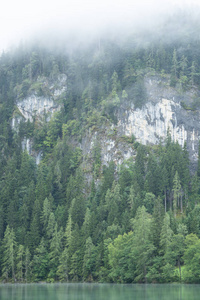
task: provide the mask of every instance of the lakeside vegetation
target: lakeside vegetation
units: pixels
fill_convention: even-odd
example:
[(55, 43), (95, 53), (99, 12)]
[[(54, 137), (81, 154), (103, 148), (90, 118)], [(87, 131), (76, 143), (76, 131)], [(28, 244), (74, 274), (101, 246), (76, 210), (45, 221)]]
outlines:
[[(0, 58), (0, 277), (3, 282), (76, 281), (130, 283), (155, 282), (159, 283), (174, 282), (200, 283), (200, 160), (195, 174), (190, 175), (190, 165), (186, 144), (183, 148), (172, 141), (169, 132), (164, 143), (153, 147), (141, 145), (132, 137), (127, 138), (127, 143), (132, 144), (137, 151), (136, 157), (123, 162), (119, 168), (112, 160), (107, 166), (102, 166), (100, 146), (95, 144), (91, 158), (92, 164), (89, 181), (87, 172), (83, 167), (83, 155), (80, 147), (72, 143), (72, 139), (81, 143), (87, 128), (106, 126), (106, 122), (117, 124), (117, 111), (124, 101), (132, 103), (139, 109), (147, 101), (147, 97), (144, 80), (146, 74), (158, 74), (164, 78), (169, 77), (171, 86), (185, 91), (194, 87), (198, 96), (200, 85), (200, 40), (195, 37), (188, 40), (181, 37), (170, 43), (163, 39), (139, 46), (133, 37), (123, 44), (105, 39), (101, 39), (101, 46), (96, 40), (87, 47), (79, 48), (71, 54), (64, 50), (48, 49), (39, 45), (25, 46), (21, 45), (15, 50), (2, 54)], [(16, 102), (34, 91), (40, 96), (45, 95), (49, 92), (38, 78), (47, 78), (53, 82), (61, 74), (67, 74), (67, 90), (58, 101), (63, 104), (61, 111), (56, 113), (50, 121), (34, 118), (33, 122), (21, 120), (17, 131), (11, 127), (12, 114), (17, 113)], [(38, 166), (35, 161), (26, 151), (22, 151), (22, 141), (24, 137), (31, 139), (33, 150), (43, 152), (43, 158)], [(191, 106), (181, 103), (185, 109), (199, 110), (199, 97), (196, 96)]]

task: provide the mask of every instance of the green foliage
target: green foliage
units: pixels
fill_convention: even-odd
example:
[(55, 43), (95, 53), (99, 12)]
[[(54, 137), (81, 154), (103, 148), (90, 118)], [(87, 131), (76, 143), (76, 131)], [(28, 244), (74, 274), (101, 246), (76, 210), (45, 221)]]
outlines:
[(132, 223), (134, 235), (134, 243), (135, 247), (132, 249), (132, 253), (133, 257), (136, 267), (135, 272), (135, 276), (134, 281), (137, 282), (147, 282), (147, 275), (149, 267), (151, 263), (151, 259), (154, 249), (155, 249), (153, 244), (150, 239), (150, 217), (146, 210), (144, 206), (140, 207), (139, 207), (136, 213), (136, 216)]
[(88, 237), (86, 241), (85, 250), (83, 261), (83, 280), (86, 281), (93, 281), (93, 279), (95, 271), (95, 266), (96, 254), (95, 247), (92, 241), (91, 237)]
[(109, 262), (111, 268), (109, 276), (112, 280), (112, 281), (121, 283), (126, 282), (131, 282), (133, 279), (133, 270), (130, 269), (134, 266), (133, 265), (131, 257), (131, 252), (133, 241), (133, 232), (129, 232), (128, 234), (120, 235), (115, 239), (113, 243), (110, 243), (108, 246), (109, 256), (108, 254)]
[(19, 245), (16, 258), (16, 278), (19, 282), (23, 282), (24, 272), (25, 263), (24, 262), (24, 247), (23, 245)]
[(77, 136), (79, 133), (79, 128), (80, 124), (79, 124), (78, 120), (69, 120), (67, 124), (63, 124), (62, 127), (62, 136), (64, 137), (66, 135), (73, 136)]
[(131, 91), (131, 95), (129, 92), (129, 97), (133, 97), (133, 102), (135, 106), (135, 108), (142, 108), (142, 106), (146, 103), (147, 99), (147, 95), (145, 86), (144, 82), (142, 78), (138, 77), (137, 81), (136, 82)]
[(181, 194), (181, 186), (179, 176), (177, 171), (176, 171), (173, 182), (173, 190), (172, 188), (173, 194), (173, 208), (175, 217), (176, 217), (177, 207), (177, 205), (179, 202)]
[[(200, 62), (199, 41), (177, 41), (170, 45), (161, 38), (158, 44), (155, 40), (150, 46), (130, 47), (130, 40), (117, 44), (108, 40), (102, 41), (101, 50), (97, 55), (96, 44), (75, 51), (70, 55), (65, 51), (56, 51), (36, 45), (30, 48), (22, 47), (2, 55), (0, 61), (0, 255), (0, 275), (2, 280), (23, 282), (40, 281), (92, 281), (130, 283), (135, 282), (161, 282), (182, 281), (199, 283), (200, 193), (199, 185), (200, 163), (194, 176), (189, 174), (189, 161), (186, 144), (183, 148), (172, 141), (169, 132), (163, 145), (145, 147), (136, 142), (134, 136), (117, 136), (117, 116), (124, 108), (124, 104), (140, 108), (147, 102), (147, 93), (145, 85), (147, 76), (160, 76), (166, 85), (176, 86), (181, 94), (192, 87), (196, 92), (190, 104), (180, 103), (186, 110), (199, 110), (199, 86)], [(67, 91), (60, 96), (61, 111), (54, 114), (50, 121), (48, 113), (42, 118), (35, 116), (32, 121), (25, 122), (16, 106), (16, 99), (23, 99), (33, 93), (39, 96), (52, 96), (52, 91), (45, 86), (45, 81), (58, 85), (57, 78), (63, 73), (67, 75)], [(102, 136), (107, 126), (112, 126), (110, 137), (117, 143), (126, 142), (137, 154), (118, 167), (113, 160), (103, 166), (101, 143), (98, 133)], [(24, 138), (31, 138), (32, 152), (42, 153), (43, 160), (38, 166), (26, 151), (22, 151), (21, 143)], [(87, 150), (84, 137), (87, 133), (95, 135), (89, 161), (84, 155)], [(11, 122), (13, 116), (22, 118), (17, 131), (12, 131)]]
[(185, 280), (188, 282), (198, 283), (200, 278), (199, 266), (200, 260), (199, 261), (200, 255), (200, 241), (195, 234), (191, 234), (187, 236), (186, 237), (185, 241), (186, 245), (186, 249), (185, 250), (183, 259), (184, 259), (186, 271)]
[(2, 276), (7, 282), (10, 276), (14, 282), (15, 278), (15, 269), (16, 249), (16, 241), (15, 234), (13, 229), (14, 228), (10, 229), (9, 224), (6, 228), (6, 229), (4, 237), (2, 244), (3, 251), (2, 268)]
[(32, 262), (33, 274), (33, 279), (34, 281), (38, 281), (46, 279), (48, 274), (48, 268), (49, 256), (45, 243), (44, 238), (42, 238), (40, 243), (38, 247), (35, 250)]

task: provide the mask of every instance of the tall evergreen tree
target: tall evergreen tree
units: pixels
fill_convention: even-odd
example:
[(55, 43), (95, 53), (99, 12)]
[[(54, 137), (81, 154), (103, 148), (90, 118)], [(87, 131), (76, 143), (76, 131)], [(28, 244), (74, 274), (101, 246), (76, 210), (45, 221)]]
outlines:
[(14, 228), (10, 229), (9, 224), (6, 229), (4, 237), (2, 246), (3, 248), (2, 267), (2, 277), (6, 280), (8, 281), (10, 277), (13, 281), (15, 281), (16, 259), (16, 245), (15, 234), (13, 229)]
[(154, 246), (150, 239), (150, 230), (151, 226), (149, 225), (151, 224), (150, 217), (146, 210), (144, 206), (138, 208), (135, 219), (133, 221), (134, 242), (134, 246), (132, 249), (132, 255), (136, 265), (135, 276), (135, 281), (138, 282), (147, 282), (147, 277), (148, 269), (151, 263), (151, 260), (154, 249)]

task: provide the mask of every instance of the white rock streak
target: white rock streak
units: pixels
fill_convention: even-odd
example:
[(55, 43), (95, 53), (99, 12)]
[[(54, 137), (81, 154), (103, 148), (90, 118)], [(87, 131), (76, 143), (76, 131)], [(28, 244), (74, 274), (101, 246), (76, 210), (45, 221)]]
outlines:
[(165, 99), (163, 99), (155, 105), (153, 103), (149, 102), (144, 106), (140, 109), (126, 111), (127, 118), (127, 122), (123, 124), (124, 128), (125, 135), (134, 135), (138, 141), (145, 145), (149, 143), (153, 144), (157, 144), (160, 139), (165, 139), (167, 135), (167, 131), (169, 130), (173, 140), (176, 141), (183, 147), (184, 143), (187, 139), (187, 132), (184, 127), (184, 125), (178, 126), (176, 116), (173, 107), (180, 106), (179, 104), (173, 101)]
[(28, 118), (31, 122), (33, 117), (36, 113), (36, 115), (40, 115), (46, 113), (51, 113), (51, 114), (56, 111), (60, 110), (60, 106), (59, 105), (55, 105), (55, 103), (52, 98), (40, 97), (33, 95), (30, 96), (17, 103), (18, 108), (26, 120), (28, 120)]

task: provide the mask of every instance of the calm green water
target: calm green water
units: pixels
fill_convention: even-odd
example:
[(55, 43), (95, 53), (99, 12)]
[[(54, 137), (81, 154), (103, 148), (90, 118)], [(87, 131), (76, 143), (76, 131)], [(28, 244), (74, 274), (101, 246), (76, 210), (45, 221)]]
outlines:
[(8, 284), (4, 285), (0, 285), (0, 300), (67, 300), (131, 300), (200, 300), (200, 285), (181, 285), (177, 284), (155, 285), (134, 285), (88, 284), (26, 284), (28, 285), (18, 284), (13, 285)]

